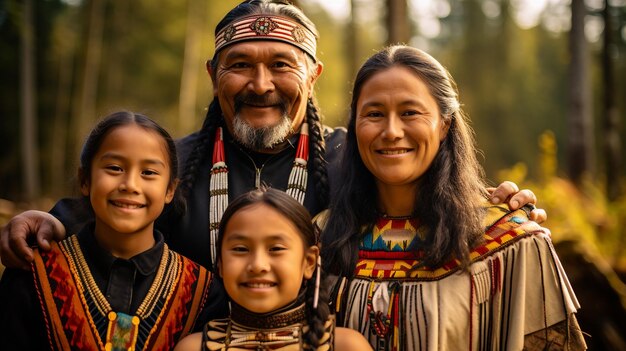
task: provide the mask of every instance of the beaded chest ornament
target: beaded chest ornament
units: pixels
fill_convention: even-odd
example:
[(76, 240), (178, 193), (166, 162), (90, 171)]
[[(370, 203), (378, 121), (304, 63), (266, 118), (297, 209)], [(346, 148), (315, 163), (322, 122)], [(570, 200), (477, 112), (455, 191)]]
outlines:
[[(228, 204), (228, 167), (226, 163), (223, 136), (223, 130), (220, 126), (216, 131), (212, 159), (212, 166), (210, 174), (209, 203), (209, 227), (211, 251), (211, 261), (214, 266), (217, 253), (217, 242), (219, 226), (222, 216)], [(286, 193), (290, 195), (303, 205), (305, 197), (308, 180), (307, 166), (309, 154), (309, 147), (308, 124), (304, 122), (301, 128), (296, 155), (289, 177)]]

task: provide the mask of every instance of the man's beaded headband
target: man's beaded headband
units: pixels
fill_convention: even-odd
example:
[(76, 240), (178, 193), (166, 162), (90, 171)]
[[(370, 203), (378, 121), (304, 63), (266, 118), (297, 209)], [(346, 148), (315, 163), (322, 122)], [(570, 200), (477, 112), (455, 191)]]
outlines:
[(289, 17), (263, 14), (256, 15), (248, 16), (238, 19), (221, 30), (216, 36), (215, 53), (227, 46), (235, 43), (252, 40), (274, 40), (284, 42), (295, 46), (301, 49), (316, 61), (316, 39), (314, 34), (305, 27), (299, 24)]

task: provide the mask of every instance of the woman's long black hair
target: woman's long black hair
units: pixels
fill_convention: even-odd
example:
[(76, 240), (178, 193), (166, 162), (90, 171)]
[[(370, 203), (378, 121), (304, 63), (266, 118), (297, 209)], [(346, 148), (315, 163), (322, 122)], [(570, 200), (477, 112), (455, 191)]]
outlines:
[(352, 95), (351, 111), (341, 171), (341, 184), (330, 205), (330, 214), (322, 236), (322, 247), (326, 270), (331, 273), (352, 278), (358, 254), (358, 243), (364, 231), (371, 229), (379, 215), (375, 178), (365, 166), (358, 151), (356, 136), (356, 104), (364, 84), (374, 75), (395, 66), (404, 67), (410, 70), (426, 84), (438, 105), (442, 120), (450, 126), (447, 135), (441, 144), (438, 152), (430, 167), (419, 181), (420, 185), (414, 203), (414, 215), (428, 232), (421, 248), (425, 251), (422, 262), (425, 266), (436, 267), (455, 257), (467, 265), (470, 251), (481, 239), (484, 211), (482, 204), (486, 196), (482, 169), (477, 161), (473, 132), (465, 115), (460, 107), (456, 85), (449, 73), (439, 62), (421, 50), (406, 46), (391, 46), (374, 55), (366, 61), (357, 74)]

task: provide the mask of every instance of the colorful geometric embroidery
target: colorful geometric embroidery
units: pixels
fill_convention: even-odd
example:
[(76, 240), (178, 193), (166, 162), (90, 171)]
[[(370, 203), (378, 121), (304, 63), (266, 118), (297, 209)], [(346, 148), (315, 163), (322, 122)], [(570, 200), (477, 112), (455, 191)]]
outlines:
[(224, 40), (227, 42), (231, 41), (235, 35), (237, 31), (234, 25), (230, 24), (224, 31)]
[(274, 30), (280, 26), (269, 17), (260, 17), (255, 20), (251, 25), (250, 23), (250, 29), (254, 31), (258, 35), (267, 35)]
[(306, 33), (301, 27), (297, 26), (292, 29), (292, 35), (295, 42), (302, 43), (306, 38)]
[[(460, 261), (453, 260), (435, 269), (420, 266), (424, 252), (417, 248), (424, 235), (421, 231), (415, 219), (387, 219), (383, 218), (378, 220), (371, 233), (366, 233), (360, 244), (359, 256), (355, 271), (356, 277), (380, 279), (437, 280), (455, 272), (460, 266)], [(522, 209), (511, 212), (498, 206), (492, 206), (487, 209), (488, 214), (485, 222), (491, 224), (486, 230), (483, 243), (470, 252), (470, 261), (477, 261), (494, 251), (498, 250), (521, 238), (542, 230), (536, 223), (528, 220), (526, 212)]]
[[(561, 313), (571, 313), (579, 308), (544, 229), (528, 219), (528, 210), (509, 211), (498, 207), (490, 207), (486, 216), (483, 242), (471, 251), (471, 264), (466, 271), (461, 272), (459, 262), (453, 260), (437, 270), (419, 266), (423, 251), (405, 252), (387, 250), (367, 251), (361, 246), (355, 278), (341, 278), (334, 293), (338, 325), (359, 330), (376, 350), (522, 350), (527, 330), (538, 330), (547, 326), (547, 309), (552, 308), (552, 318)], [(384, 228), (405, 228), (403, 222), (389, 226), (388, 222), (372, 231), (385, 238)], [(519, 323), (519, 314), (524, 308), (535, 313), (537, 318), (527, 318)], [(414, 236), (419, 236), (417, 227)]]
[(154, 281), (146, 297), (139, 307), (135, 317), (113, 312), (108, 302), (96, 284), (85, 261), (75, 235), (59, 243), (53, 243), (53, 249), (48, 252), (37, 252), (34, 263), (35, 273), (35, 282), (44, 312), (50, 343), (54, 349), (63, 350), (71, 349), (92, 350), (104, 350), (108, 343), (113, 351), (118, 346), (128, 350), (124, 345), (134, 344), (132, 350), (170, 350), (178, 339), (191, 331), (196, 318), (206, 299), (210, 278), (210, 273), (198, 265), (168, 249), (165, 244), (163, 255)]
[(418, 223), (416, 219), (396, 219), (381, 218), (377, 222), (371, 232), (364, 235), (359, 246), (361, 250), (372, 251), (411, 252), (416, 250), (421, 240), (419, 236), (415, 236), (418, 231)]
[(273, 15), (256, 14), (239, 18), (218, 32), (215, 39), (215, 52), (217, 53), (228, 45), (239, 42), (253, 40), (275, 40), (287, 43), (295, 46), (301, 49), (305, 52), (316, 62), (316, 54), (317, 38), (316, 34), (312, 32), (292, 18)]
[(112, 311), (108, 314), (109, 321), (106, 339), (105, 350), (108, 351), (122, 351), (135, 350), (135, 346), (138, 332), (139, 318), (136, 316), (132, 316), (122, 313), (116, 313)]

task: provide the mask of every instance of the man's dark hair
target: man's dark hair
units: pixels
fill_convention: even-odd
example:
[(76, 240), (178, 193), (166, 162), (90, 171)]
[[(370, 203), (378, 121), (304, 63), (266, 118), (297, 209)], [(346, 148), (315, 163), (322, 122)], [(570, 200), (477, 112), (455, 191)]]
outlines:
[[(181, 187), (184, 197), (188, 196), (195, 182), (200, 165), (210, 161), (216, 128), (223, 124), (222, 111), (217, 97), (209, 105), (208, 110), (197, 140), (183, 167), (183, 174), (181, 178)], [(323, 135), (323, 128), (316, 101), (310, 97), (307, 103), (306, 120), (309, 125), (310, 149), (310, 159), (312, 163), (313, 175), (318, 205), (322, 208), (326, 208), (328, 204), (329, 192), (328, 179), (325, 156), (326, 148)], [(269, 0), (253, 0), (243, 2), (228, 12), (215, 28), (215, 34), (234, 21), (242, 17), (255, 14), (279, 15), (291, 18), (306, 28), (317, 36), (317, 30), (314, 25), (304, 14), (301, 10), (287, 1)], [(211, 62), (214, 72), (217, 68), (217, 63), (219, 59), (219, 53), (216, 53)], [(312, 58), (307, 55), (311, 67), (314, 67)]]

